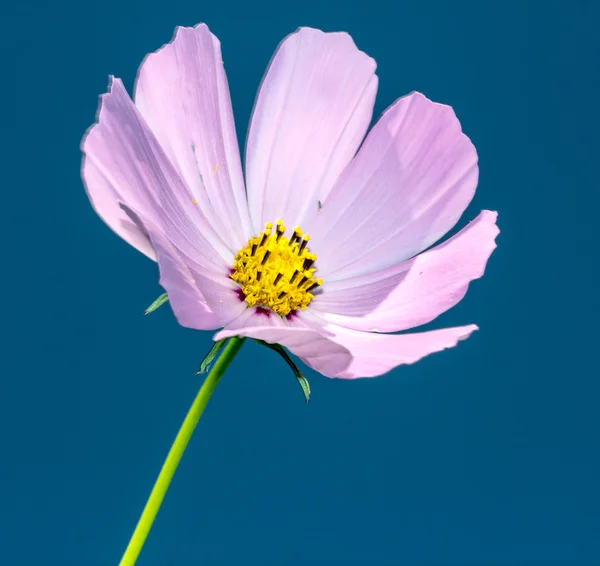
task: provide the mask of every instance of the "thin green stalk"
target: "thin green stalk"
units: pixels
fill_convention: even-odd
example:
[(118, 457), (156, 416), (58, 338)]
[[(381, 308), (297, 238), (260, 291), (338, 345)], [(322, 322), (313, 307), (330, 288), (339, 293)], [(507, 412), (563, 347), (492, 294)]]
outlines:
[(187, 445), (210, 397), (223, 374), (242, 345), (245, 338), (237, 337), (232, 337), (227, 344), (203, 384), (188, 412), (163, 465), (129, 543), (118, 566), (133, 566), (137, 560), (173, 477)]

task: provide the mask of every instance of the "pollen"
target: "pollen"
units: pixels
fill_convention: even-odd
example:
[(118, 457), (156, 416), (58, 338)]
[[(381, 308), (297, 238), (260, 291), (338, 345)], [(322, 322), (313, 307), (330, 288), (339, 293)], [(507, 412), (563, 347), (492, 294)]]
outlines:
[(269, 309), (282, 317), (288, 316), (295, 311), (306, 309), (314, 296), (313, 291), (323, 284), (323, 280), (315, 278), (316, 270), (315, 264), (317, 257), (308, 249), (309, 236), (296, 227), (289, 239), (284, 235), (287, 230), (280, 219), (273, 228), (273, 224), (269, 222), (261, 234), (250, 239), (247, 244), (236, 254), (230, 277), (241, 287), (240, 297), (251, 306), (257, 306)]

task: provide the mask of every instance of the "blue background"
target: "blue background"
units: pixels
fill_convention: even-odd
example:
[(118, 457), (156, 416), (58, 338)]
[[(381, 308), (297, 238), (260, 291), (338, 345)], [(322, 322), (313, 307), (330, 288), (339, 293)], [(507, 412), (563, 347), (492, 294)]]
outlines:
[(478, 192), (461, 225), (483, 208), (498, 209), (502, 233), (484, 278), (473, 284), (465, 300), (428, 327), (478, 323), (482, 330), (456, 348), (373, 380), (329, 380), (307, 370), (314, 396), (308, 407), (288, 367), (271, 351), (247, 343), (218, 388), (191, 443), (140, 560), (139, 565), (517, 565), (600, 564), (600, 501), (598, 329), (598, 173), (600, 5), (597, 1), (324, 0), (298, 3), (107, 0), (101, 3), (35, 0), (2, 7), (1, 92), (2, 376), (0, 380), (0, 564), (116, 565), (177, 429), (201, 381), (194, 373), (211, 343), (211, 335), (178, 327), (168, 306), (145, 318), (144, 309), (159, 293), (156, 266), (116, 237), (92, 212), (80, 181), (80, 138), (92, 121), (109, 73), (123, 78), (130, 90), (142, 57), (170, 40), (175, 26), (206, 22), (222, 41), (240, 139), (244, 139), (255, 93), (268, 60), (281, 39), (300, 25), (347, 31), (379, 64), (380, 87), (375, 115), (411, 89), (452, 105), (480, 153), (481, 178)]

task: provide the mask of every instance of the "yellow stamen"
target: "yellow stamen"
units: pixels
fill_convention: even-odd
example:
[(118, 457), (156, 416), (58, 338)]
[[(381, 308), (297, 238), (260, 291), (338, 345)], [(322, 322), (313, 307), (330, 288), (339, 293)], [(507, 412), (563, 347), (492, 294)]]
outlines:
[(310, 252), (307, 246), (309, 237), (296, 227), (290, 240), (283, 235), (286, 229), (282, 221), (277, 220), (275, 231), (272, 235), (273, 223), (267, 223), (263, 233), (250, 239), (246, 245), (235, 256), (231, 278), (240, 285), (241, 295), (249, 306), (259, 306), (268, 308), (280, 316), (284, 317), (297, 310), (306, 308), (314, 296), (310, 291), (323, 284), (323, 280), (314, 277), (317, 268), (313, 267), (317, 256)]

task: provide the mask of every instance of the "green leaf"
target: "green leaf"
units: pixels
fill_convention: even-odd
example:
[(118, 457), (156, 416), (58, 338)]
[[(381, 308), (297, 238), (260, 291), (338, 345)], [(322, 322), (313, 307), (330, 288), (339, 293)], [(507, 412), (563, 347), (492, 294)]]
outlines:
[(303, 375), (290, 357), (281, 345), (277, 344), (271, 344), (259, 339), (253, 339), (258, 343), (277, 352), (286, 362), (291, 368), (301, 387), (305, 397), (306, 402), (308, 403), (310, 399), (310, 394), (311, 392), (309, 382)]
[(168, 301), (168, 298), (167, 293), (164, 293), (158, 297), (146, 310), (144, 314), (146, 315), (154, 311)]
[(223, 339), (215, 342), (209, 352), (205, 357), (201, 364), (198, 372), (196, 372), (197, 375), (205, 373), (209, 371), (211, 365), (221, 350), (225, 345), (228, 339)]

